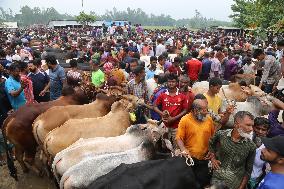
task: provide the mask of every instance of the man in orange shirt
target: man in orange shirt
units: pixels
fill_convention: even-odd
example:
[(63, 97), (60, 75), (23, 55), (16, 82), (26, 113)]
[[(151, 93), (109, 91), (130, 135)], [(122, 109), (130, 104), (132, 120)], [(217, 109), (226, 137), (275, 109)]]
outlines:
[(193, 171), (195, 175), (196, 179), (200, 186), (200, 188), (204, 188), (210, 184), (211, 175), (209, 173), (208, 164), (208, 160), (205, 160), (205, 156), (207, 155), (209, 146), (209, 142), (210, 138), (214, 135), (214, 124), (212, 118), (208, 114), (208, 103), (205, 97), (203, 95), (203, 99), (194, 99), (192, 106), (192, 111), (188, 114), (183, 117), (179, 123), (178, 130), (176, 135), (176, 139), (178, 146), (182, 152), (183, 155), (189, 155), (193, 158), (194, 162)]

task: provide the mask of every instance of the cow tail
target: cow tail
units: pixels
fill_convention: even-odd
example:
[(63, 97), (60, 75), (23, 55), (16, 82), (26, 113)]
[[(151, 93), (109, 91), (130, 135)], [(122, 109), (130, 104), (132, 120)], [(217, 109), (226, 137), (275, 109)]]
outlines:
[(7, 125), (11, 119), (9, 118), (11, 117), (7, 117), (4, 122), (3, 125), (2, 132), (4, 143), (5, 150), (6, 152), (7, 160), (7, 164), (10, 174), (10, 176), (14, 178), (17, 182), (18, 181), (17, 170), (14, 163), (14, 159), (12, 153), (12, 149), (9, 149), (9, 147), (6, 134), (6, 129)]

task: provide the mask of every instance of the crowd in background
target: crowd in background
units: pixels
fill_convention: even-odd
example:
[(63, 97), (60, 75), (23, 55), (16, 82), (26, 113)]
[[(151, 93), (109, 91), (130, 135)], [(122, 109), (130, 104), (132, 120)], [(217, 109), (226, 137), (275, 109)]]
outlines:
[[(274, 97), (272, 101), (276, 109), (269, 114), (269, 118), (254, 118), (250, 112), (238, 112), (235, 116), (234, 129), (216, 131), (216, 122), (212, 115), (221, 115), (220, 124), (224, 126), (235, 107), (229, 106), (224, 113), (220, 111), (222, 100), (218, 95), (222, 85), (235, 81), (235, 76), (239, 74), (255, 76), (254, 85), (259, 86), (265, 93), (272, 93), (284, 89), (277, 86), (281, 86), (284, 60), (283, 56), (284, 40), (279, 36), (274, 36), (265, 41), (259, 39), (248, 33), (217, 31), (191, 31), (184, 28), (169, 30), (146, 30), (140, 25), (132, 26), (128, 24), (117, 26), (113, 24), (108, 27), (88, 28), (30, 29), (11, 31), (0, 31), (2, 37), (0, 47), (0, 83), (1, 125), (11, 109), (15, 110), (26, 104), (45, 102), (58, 99), (65, 85), (78, 86), (85, 82), (91, 82), (96, 88), (107, 88), (111, 86), (122, 86), (128, 93), (144, 99), (145, 106), (135, 112), (144, 116), (144, 122), (147, 118), (162, 120), (169, 130), (169, 137), (177, 148), (186, 154), (190, 154), (194, 159), (198, 168), (195, 172), (197, 179), (202, 187), (215, 183), (223, 182), (230, 188), (277, 188), (284, 185), (284, 135), (284, 126), (277, 121), (279, 110), (284, 109), (284, 103)], [(201, 94), (194, 94), (191, 89), (192, 85), (200, 81), (209, 81), (209, 89), (207, 93)], [(208, 160), (212, 161), (213, 175), (209, 174), (208, 165)], [(4, 157), (0, 155), (1, 165), (5, 164)], [(1, 144), (0, 153), (4, 153), (3, 145)], [(207, 176), (198, 174), (208, 172)], [(267, 136), (271, 138), (261, 139)]]

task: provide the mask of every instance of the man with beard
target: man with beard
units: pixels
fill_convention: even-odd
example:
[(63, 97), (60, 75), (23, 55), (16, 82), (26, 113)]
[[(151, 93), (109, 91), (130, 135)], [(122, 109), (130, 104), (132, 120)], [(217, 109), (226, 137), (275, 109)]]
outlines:
[(34, 60), (28, 64), (28, 67), (30, 72), (28, 75), (28, 77), (32, 80), (33, 86), (34, 99), (38, 102), (46, 102), (50, 100), (48, 91), (47, 93), (48, 88), (49, 78), (47, 74), (39, 69), (41, 65), (41, 61), (40, 59), (36, 59)]
[(268, 162), (270, 164), (271, 170), (264, 178), (262, 182), (260, 184), (258, 188), (259, 189), (276, 189), (283, 188), (284, 184), (284, 136), (275, 136), (277, 137), (269, 138), (263, 138), (263, 143), (265, 147), (261, 152), (261, 159)]
[(205, 97), (202, 94), (202, 98), (197, 99), (193, 100), (191, 112), (183, 117), (179, 123), (177, 132), (176, 136), (176, 140), (179, 148), (182, 152), (183, 155), (188, 156), (188, 155), (192, 157), (194, 161), (193, 171), (200, 188), (203, 188), (209, 185), (211, 176), (210, 177), (208, 166), (208, 160), (205, 160), (205, 157), (208, 151), (208, 143), (210, 139), (214, 134), (214, 126), (213, 121), (211, 117), (207, 115), (208, 113), (208, 103)]
[(14, 63), (15, 64), (11, 64), (11, 65), (9, 68), (10, 73), (9, 77), (5, 82), (5, 90), (7, 94), (9, 100), (13, 109), (16, 110), (21, 106), (25, 104), (26, 102), (25, 96), (23, 90), (25, 89), (26, 85), (25, 83), (20, 80), (20, 70), (18, 64)]
[(240, 111), (235, 114), (234, 120), (234, 129), (222, 130), (218, 131), (211, 139), (209, 145), (209, 154), (212, 164), (213, 172), (212, 183), (214, 184), (223, 183), (231, 189), (245, 189), (246, 187), (252, 171), (255, 154), (256, 147), (253, 141), (251, 140), (253, 136), (253, 132), (254, 118), (252, 114), (246, 111)]

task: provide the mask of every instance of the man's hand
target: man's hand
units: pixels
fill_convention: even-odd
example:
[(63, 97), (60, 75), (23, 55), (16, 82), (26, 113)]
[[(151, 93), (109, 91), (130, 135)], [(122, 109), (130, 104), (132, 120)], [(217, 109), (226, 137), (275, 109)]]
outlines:
[(216, 157), (212, 158), (211, 159), (212, 167), (215, 171), (216, 170), (220, 168), (221, 162), (218, 160), (214, 158)]
[(226, 108), (226, 112), (230, 114), (232, 114), (234, 111), (236, 107), (234, 105), (230, 105)]
[(204, 160), (212, 160), (210, 159), (215, 158), (215, 154), (211, 152), (208, 152), (206, 156), (205, 155)]
[(24, 89), (26, 88), (27, 84), (23, 81), (21, 81), (20, 84), (21, 84), (21, 88)]
[(186, 159), (189, 155), (190, 157), (190, 154), (188, 150), (186, 149), (184, 149), (181, 153)]
[(163, 117), (162, 119), (164, 123), (171, 124), (174, 120), (174, 118), (170, 116), (168, 117)]
[(46, 92), (45, 90), (42, 90), (39, 95), (40, 96), (44, 96)]

